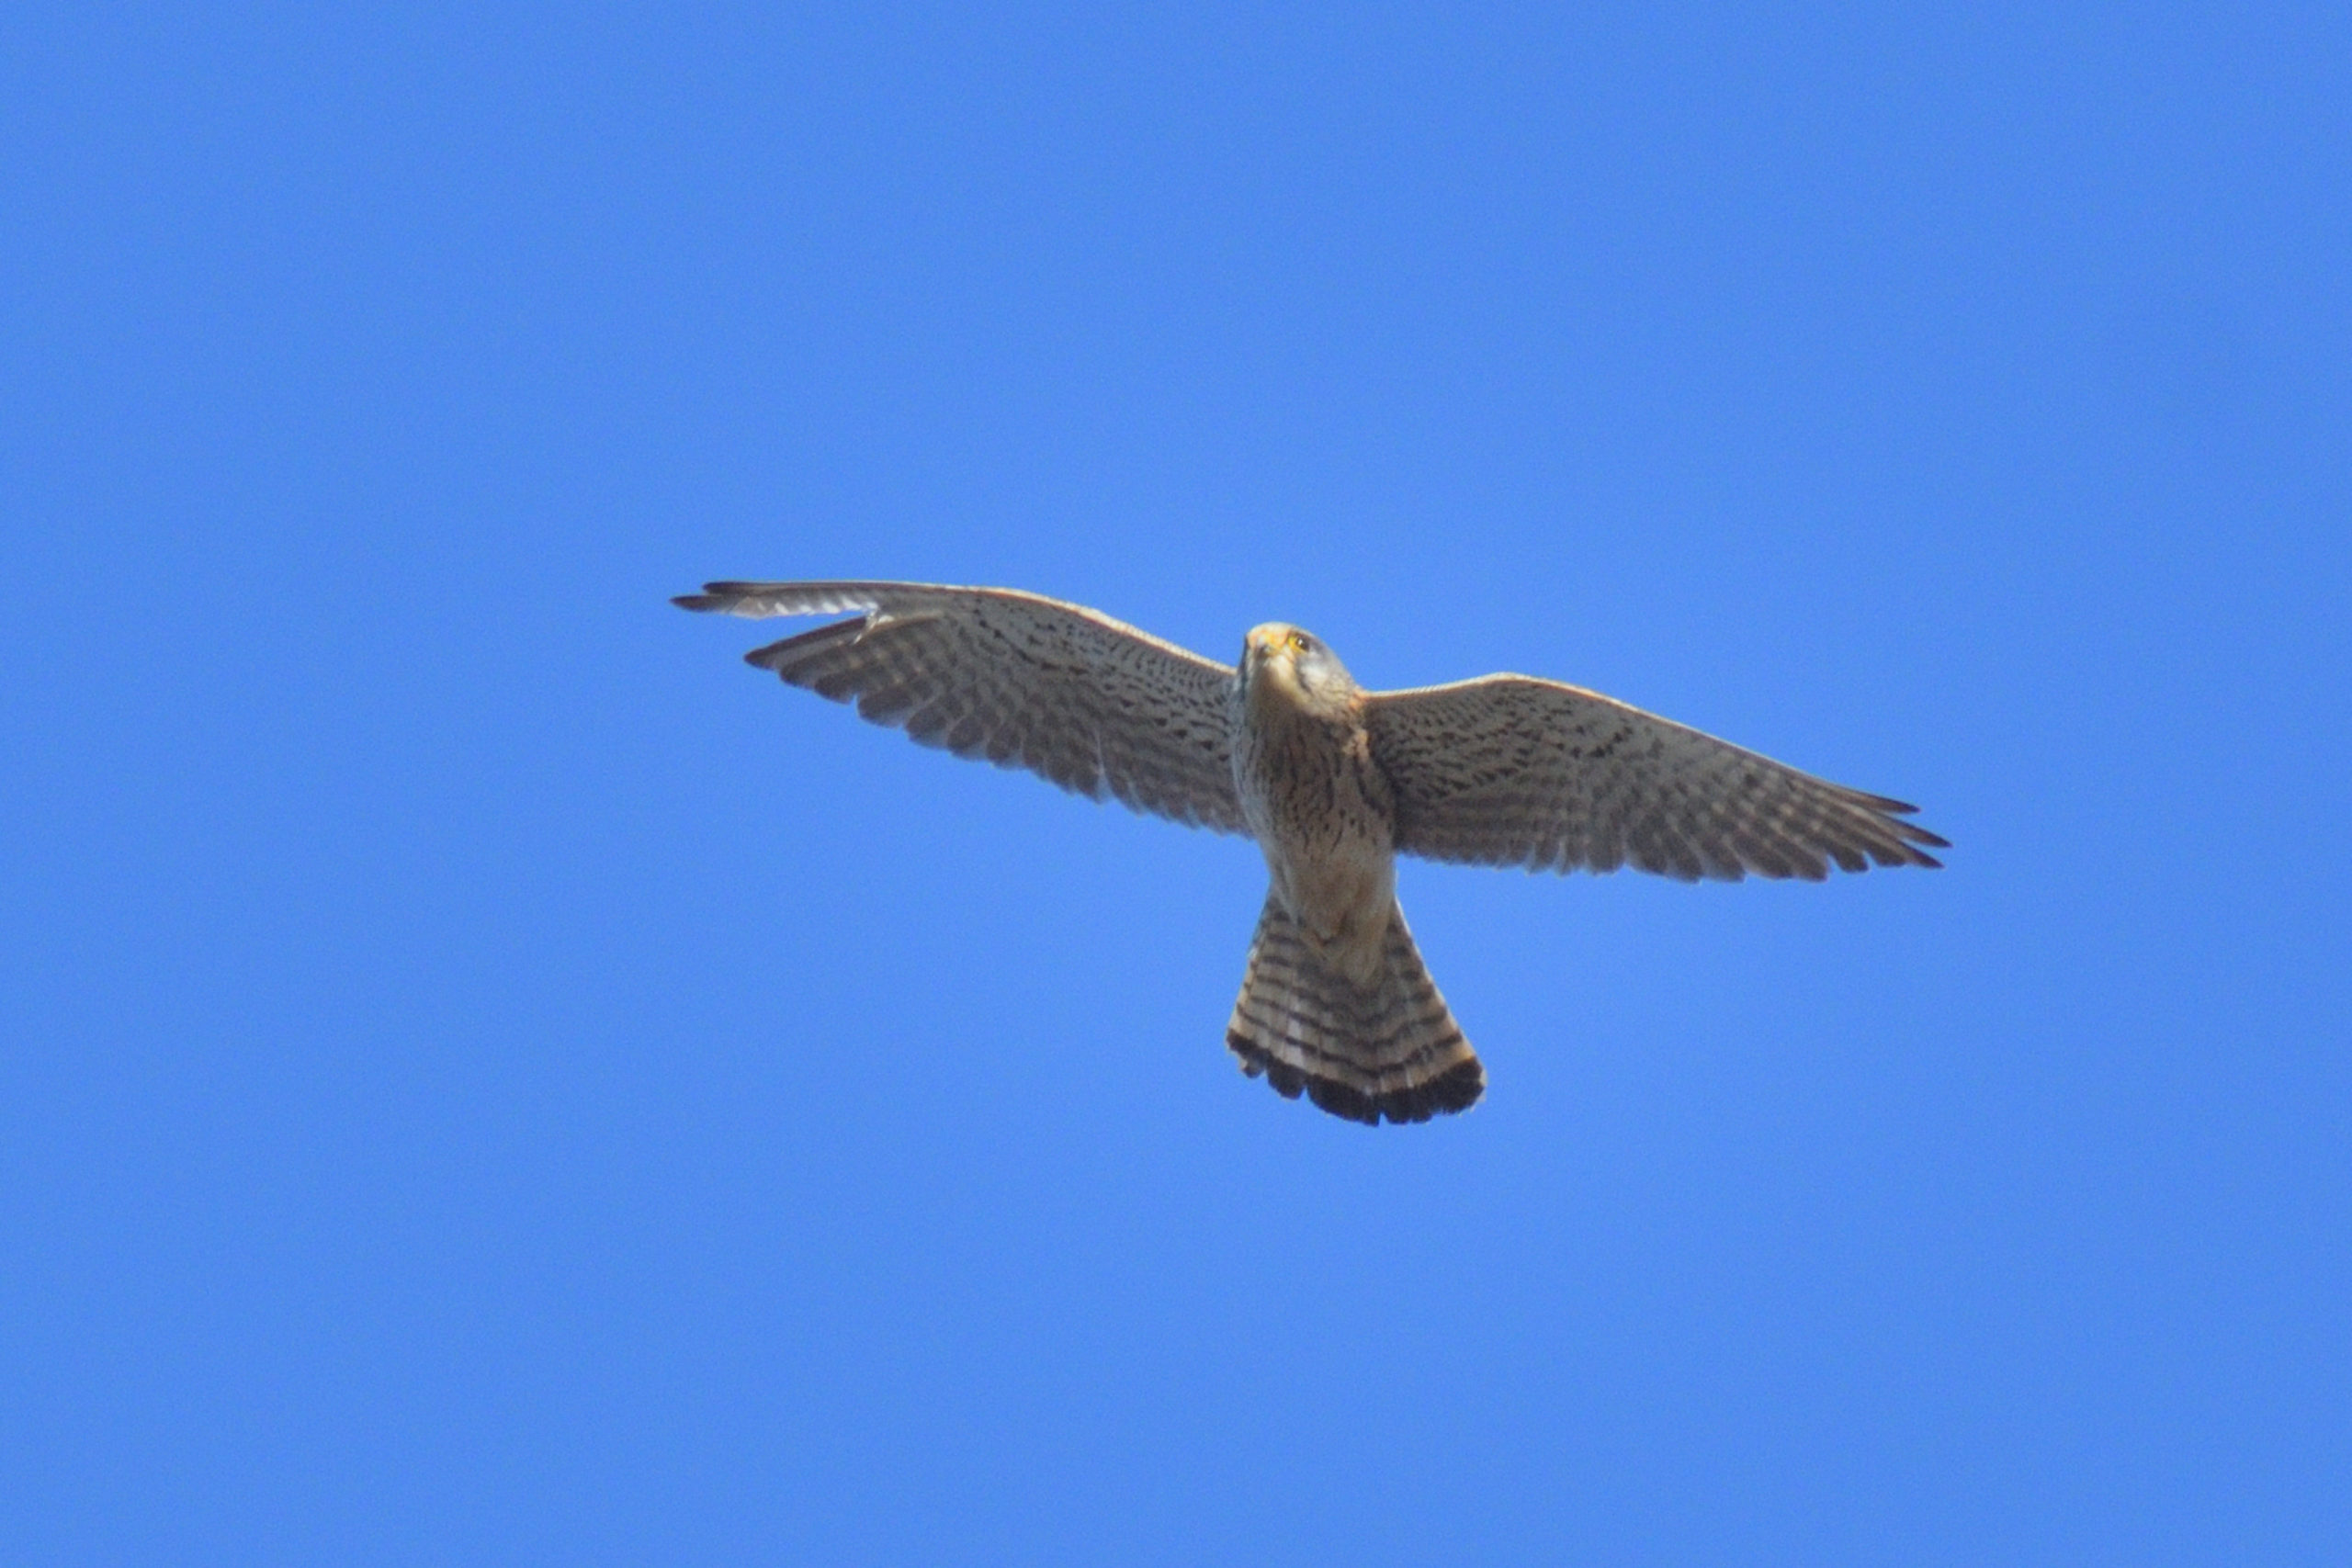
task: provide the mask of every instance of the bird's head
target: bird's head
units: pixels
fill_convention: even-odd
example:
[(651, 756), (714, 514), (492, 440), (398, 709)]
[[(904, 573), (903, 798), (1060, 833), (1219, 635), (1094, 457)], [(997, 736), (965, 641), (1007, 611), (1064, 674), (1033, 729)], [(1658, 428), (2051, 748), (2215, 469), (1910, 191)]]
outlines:
[(1352, 678), (1325, 643), (1302, 629), (1283, 623), (1267, 623), (1252, 629), (1246, 637), (1239, 671), (1245, 690), (1275, 694), (1308, 706), (1337, 705), (1352, 698), (1358, 690)]

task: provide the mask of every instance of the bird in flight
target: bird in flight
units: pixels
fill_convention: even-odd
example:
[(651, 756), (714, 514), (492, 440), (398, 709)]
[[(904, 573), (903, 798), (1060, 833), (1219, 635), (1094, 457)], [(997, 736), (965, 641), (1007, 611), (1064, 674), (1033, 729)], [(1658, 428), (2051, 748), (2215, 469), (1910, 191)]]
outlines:
[(881, 581), (720, 582), (673, 601), (684, 608), (752, 617), (858, 614), (750, 652), (746, 661), (956, 755), (1033, 771), (1069, 791), (1257, 841), (1271, 878), (1226, 1040), (1244, 1072), (1336, 1115), (1366, 1123), (1419, 1122), (1468, 1108), (1482, 1097), (1484, 1070), (1427, 971), (1396, 899), (1395, 857), (1602, 874), (1625, 865), (1681, 879), (1807, 878), (1876, 865), (1935, 867), (1945, 840), (1905, 819), (1915, 807), (1825, 781), (1597, 693), (1512, 673), (1408, 690), (1365, 692), (1322, 641), (1296, 626), (1271, 622), (1248, 632), (1237, 669), (1198, 655), (1088, 608), (1021, 591)]

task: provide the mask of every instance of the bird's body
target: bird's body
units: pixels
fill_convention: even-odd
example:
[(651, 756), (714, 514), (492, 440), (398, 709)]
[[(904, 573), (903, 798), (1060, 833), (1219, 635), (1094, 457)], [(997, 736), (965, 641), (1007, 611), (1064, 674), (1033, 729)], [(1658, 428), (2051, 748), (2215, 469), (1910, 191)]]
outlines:
[(1265, 1075), (1286, 1097), (1305, 1092), (1328, 1111), (1359, 1120), (1418, 1120), (1474, 1103), (1483, 1089), (1483, 1071), (1427, 972), (1395, 897), (1395, 795), (1374, 753), (1363, 693), (1329, 649), (1302, 629), (1277, 623), (1256, 627), (1247, 637), (1228, 706), (1234, 779), (1245, 819), (1269, 866), (1270, 888), (1226, 1040), (1247, 1072)]
[(1395, 897), (1394, 807), (1391, 793), (1372, 757), (1358, 687), (1328, 654), (1314, 683), (1302, 678), (1302, 662), (1317, 646), (1294, 627), (1269, 625), (1250, 633), (1235, 685), (1230, 732), (1235, 784), (1245, 818), (1267, 862), (1272, 890), (1317, 956), (1363, 985), (1374, 979)]
[(748, 661), (958, 754), (1030, 769), (1068, 789), (1258, 841), (1271, 881), (1227, 1040), (1244, 1070), (1338, 1114), (1366, 1122), (1419, 1121), (1476, 1102), (1484, 1072), (1430, 977), (1396, 901), (1396, 856), (1605, 872), (1625, 863), (1680, 878), (1823, 877), (1828, 866), (1930, 865), (1942, 840), (1903, 819), (1912, 807), (1834, 784), (1580, 688), (1511, 674), (1400, 692), (1366, 693), (1323, 644), (1301, 629), (1272, 622), (1249, 634), (1238, 668), (1220, 665), (1085, 608), (1015, 591), (884, 582), (718, 583), (677, 604), (756, 617), (854, 610), (865, 614), (756, 650)]

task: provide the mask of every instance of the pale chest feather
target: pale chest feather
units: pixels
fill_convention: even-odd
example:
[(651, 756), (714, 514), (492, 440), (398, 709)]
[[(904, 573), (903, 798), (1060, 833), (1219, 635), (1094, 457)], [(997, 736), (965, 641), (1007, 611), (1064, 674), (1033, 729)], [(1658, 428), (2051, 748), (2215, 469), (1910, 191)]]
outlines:
[(1362, 984), (1375, 980), (1394, 902), (1393, 812), (1387, 783), (1371, 759), (1367, 736), (1351, 714), (1338, 719), (1278, 707), (1273, 712), (1242, 716), (1238, 722), (1232, 746), (1238, 794), (1267, 863), (1274, 890), (1308, 942)]
[(1352, 716), (1332, 717), (1238, 701), (1232, 752), (1236, 784), (1246, 818), (1261, 843), (1311, 855), (1372, 849), (1386, 854), (1393, 845), (1393, 803), (1386, 782), (1370, 757), (1368, 735)]

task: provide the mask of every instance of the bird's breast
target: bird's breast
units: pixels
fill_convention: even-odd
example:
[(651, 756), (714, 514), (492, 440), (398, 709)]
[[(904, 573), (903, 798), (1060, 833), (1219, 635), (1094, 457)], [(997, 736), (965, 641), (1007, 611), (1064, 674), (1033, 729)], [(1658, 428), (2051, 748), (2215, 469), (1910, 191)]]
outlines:
[(1394, 816), (1390, 792), (1371, 758), (1367, 733), (1351, 714), (1341, 720), (1244, 702), (1238, 703), (1232, 749), (1237, 789), (1247, 819), (1266, 858), (1274, 889), (1313, 943), (1330, 950), (1350, 969), (1375, 962), (1394, 903)]

